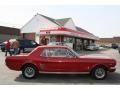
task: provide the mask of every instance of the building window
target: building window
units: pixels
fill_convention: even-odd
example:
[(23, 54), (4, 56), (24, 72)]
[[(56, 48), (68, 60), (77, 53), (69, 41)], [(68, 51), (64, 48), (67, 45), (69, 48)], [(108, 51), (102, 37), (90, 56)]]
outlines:
[(57, 37), (55, 36), (50, 36), (50, 42), (57, 42)]
[(75, 43), (75, 38), (73, 37), (64, 37), (64, 42), (69, 43)]
[(83, 46), (82, 44), (82, 40), (77, 38), (76, 41), (76, 50), (79, 50), (77, 51), (82, 50)]

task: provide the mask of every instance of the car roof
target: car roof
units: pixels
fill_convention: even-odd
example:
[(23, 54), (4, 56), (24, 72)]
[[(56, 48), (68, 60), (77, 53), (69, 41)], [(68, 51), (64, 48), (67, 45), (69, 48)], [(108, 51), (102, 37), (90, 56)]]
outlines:
[(68, 48), (68, 46), (55, 45), (45, 45), (41, 46), (38, 46), (38, 48)]

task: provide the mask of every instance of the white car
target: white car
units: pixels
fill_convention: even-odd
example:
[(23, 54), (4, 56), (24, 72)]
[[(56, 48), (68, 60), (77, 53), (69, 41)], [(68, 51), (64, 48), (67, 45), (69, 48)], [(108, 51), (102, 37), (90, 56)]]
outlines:
[(67, 46), (71, 48), (73, 48), (73, 43), (69, 43), (61, 42), (51, 42), (48, 44), (46, 45), (53, 45), (51, 46), (55, 45), (66, 46)]
[(67, 46), (67, 44), (63, 42), (51, 42), (48, 44), (46, 45), (56, 45)]
[(99, 46), (95, 44), (90, 44), (92, 45), (89, 45), (85, 48), (88, 50), (98, 50), (99, 48)]

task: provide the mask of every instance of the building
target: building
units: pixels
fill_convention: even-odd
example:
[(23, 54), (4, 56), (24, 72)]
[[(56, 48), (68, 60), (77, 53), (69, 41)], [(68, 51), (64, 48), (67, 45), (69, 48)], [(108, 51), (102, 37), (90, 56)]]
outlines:
[(4, 26), (0, 26), (0, 42), (3, 42), (9, 39), (20, 38), (21, 37), (20, 30), (20, 29), (8, 27)]
[(96, 43), (100, 45), (109, 45), (110, 46), (112, 44), (120, 44), (120, 37), (114, 37), (112, 38), (100, 38)]
[(45, 45), (51, 42), (65, 42), (70, 45), (76, 50), (78, 50), (82, 49), (87, 45), (91, 43), (93, 43), (100, 38), (98, 38), (98, 37), (81, 28), (76, 26), (71, 18), (55, 19), (39, 14), (36, 14), (32, 19), (21, 28), (22, 37), (27, 39), (31, 39), (36, 41), (42, 45)]

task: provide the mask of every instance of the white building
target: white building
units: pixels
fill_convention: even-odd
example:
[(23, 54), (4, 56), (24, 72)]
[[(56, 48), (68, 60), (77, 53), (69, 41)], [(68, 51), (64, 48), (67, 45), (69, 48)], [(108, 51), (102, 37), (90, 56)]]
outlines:
[(36, 14), (32, 19), (21, 28), (21, 33), (23, 33), (23, 38), (30, 39), (34, 40), (41, 44), (48, 44), (50, 42), (61, 42), (72, 43), (74, 47), (72, 48), (77, 49), (79, 46), (80, 48), (79, 47), (80, 50), (82, 46), (83, 47), (88, 44), (95, 41), (96, 40), (100, 39), (99, 38), (85, 30), (79, 27), (76, 27), (76, 26), (71, 18), (55, 19), (39, 14)]

